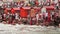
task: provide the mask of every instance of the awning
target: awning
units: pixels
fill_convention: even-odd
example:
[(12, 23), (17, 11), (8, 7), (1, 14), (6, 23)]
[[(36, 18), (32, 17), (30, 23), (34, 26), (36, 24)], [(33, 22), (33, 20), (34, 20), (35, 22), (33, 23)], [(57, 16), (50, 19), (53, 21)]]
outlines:
[[(22, 7), (22, 8), (27, 10), (31, 9), (31, 7)], [(34, 7), (32, 8), (40, 10), (42, 8), (38, 7)], [(20, 8), (12, 8), (15, 10), (20, 10)], [(11, 8), (6, 8), (9, 10), (11, 10)]]
[(32, 8), (30, 7), (22, 7), (23, 9), (27, 9), (28, 10)]
[[(12, 8), (15, 10), (20, 10), (20, 8)], [(11, 10), (11, 8), (6, 8), (7, 10)]]
[(44, 7), (48, 10), (54, 10), (55, 9), (54, 6), (46, 6)]

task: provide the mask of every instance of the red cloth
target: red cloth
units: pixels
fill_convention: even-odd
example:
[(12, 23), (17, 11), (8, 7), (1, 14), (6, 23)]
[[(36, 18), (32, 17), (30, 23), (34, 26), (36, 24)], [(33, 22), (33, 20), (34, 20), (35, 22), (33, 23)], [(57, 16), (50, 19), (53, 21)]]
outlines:
[(5, 8), (4, 12), (7, 14), (8, 12), (9, 11)]
[(20, 8), (20, 16), (24, 18), (27, 17), (28, 14), (26, 10), (22, 8)]
[(15, 11), (12, 7), (11, 12), (13, 15), (15, 12)]
[(48, 21), (49, 23), (51, 19), (50, 12), (48, 12)]
[(45, 6), (46, 10), (54, 10), (55, 9), (54, 6)]

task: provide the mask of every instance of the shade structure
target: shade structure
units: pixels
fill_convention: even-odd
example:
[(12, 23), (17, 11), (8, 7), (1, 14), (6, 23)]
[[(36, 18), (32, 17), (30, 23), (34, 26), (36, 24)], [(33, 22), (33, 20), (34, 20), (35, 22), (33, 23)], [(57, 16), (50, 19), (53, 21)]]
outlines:
[(45, 6), (46, 10), (54, 10), (55, 9), (54, 6)]
[(26, 10), (32, 9), (31, 8), (31, 7), (21, 7)]
[(25, 9), (21, 8), (20, 9), (20, 17), (25, 18), (27, 17), (28, 13)]
[(37, 13), (40, 11), (41, 11), (41, 7), (33, 7)]

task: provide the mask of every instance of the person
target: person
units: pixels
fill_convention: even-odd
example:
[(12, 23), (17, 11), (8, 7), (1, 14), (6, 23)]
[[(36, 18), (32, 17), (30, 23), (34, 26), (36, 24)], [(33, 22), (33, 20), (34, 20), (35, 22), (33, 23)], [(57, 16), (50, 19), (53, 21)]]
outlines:
[(40, 24), (43, 23), (43, 15), (40, 11), (39, 16), (39, 20), (38, 21)]
[(26, 6), (30, 3), (27, 1), (23, 2), (25, 3), (24, 6)]
[(32, 8), (35, 4), (35, 1), (34, 3), (35, 0), (29, 0), (29, 4), (31, 4)]
[(3, 5), (3, 1), (0, 0), (0, 10), (2, 6)]
[(0, 22), (2, 22), (2, 14), (0, 12)]
[(47, 27), (48, 23), (48, 13), (46, 12), (47, 13), (43, 13), (44, 25), (46, 25)]
[(35, 16), (36, 15), (36, 11), (32, 8), (31, 7), (30, 16), (31, 20), (30, 21), (30, 25), (32, 25), (32, 20)]
[(17, 13), (15, 13), (15, 19), (17, 23), (19, 19), (19, 14)]
[(59, 16), (55, 17), (54, 22), (54, 26), (56, 26), (54, 27), (59, 26), (59, 17), (57, 17)]
[(46, 8), (42, 6), (41, 9), (41, 13), (43, 13), (41, 14), (46, 13)]
[(10, 13), (9, 16), (9, 20), (8, 24), (11, 24), (12, 22), (12, 13)]
[(57, 26), (59, 26), (59, 20), (60, 22), (59, 18), (60, 19), (57, 12), (55, 12), (54, 23), (55, 28)]
[(8, 11), (5, 7), (4, 12), (5, 13), (6, 13), (7, 15)]
[(56, 9), (59, 10), (59, 3), (56, 4)]
[(12, 25), (16, 25), (15, 20), (13, 20), (12, 23)]
[(38, 25), (39, 16), (38, 12), (36, 15), (37, 23)]
[(38, 0), (36, 0), (35, 3), (36, 6), (40, 5), (39, 4)]
[(3, 17), (3, 21), (7, 20), (6, 19), (6, 14), (4, 13), (2, 17)]

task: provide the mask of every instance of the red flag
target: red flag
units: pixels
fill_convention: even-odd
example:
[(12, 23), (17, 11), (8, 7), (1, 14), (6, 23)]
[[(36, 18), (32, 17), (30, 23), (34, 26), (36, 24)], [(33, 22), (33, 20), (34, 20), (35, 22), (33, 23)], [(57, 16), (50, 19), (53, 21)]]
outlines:
[(11, 12), (13, 15), (15, 12), (15, 11), (12, 7)]

